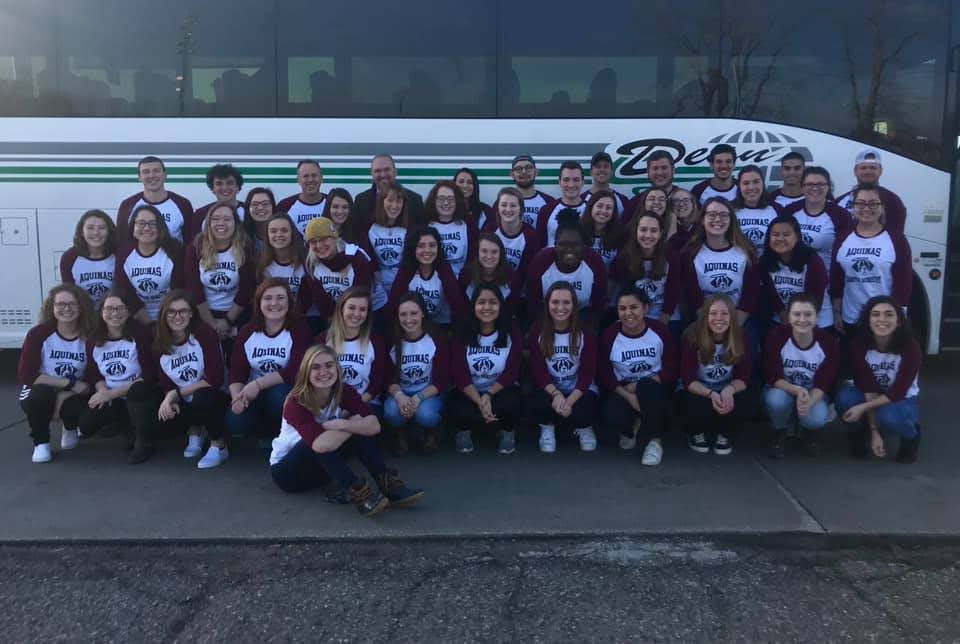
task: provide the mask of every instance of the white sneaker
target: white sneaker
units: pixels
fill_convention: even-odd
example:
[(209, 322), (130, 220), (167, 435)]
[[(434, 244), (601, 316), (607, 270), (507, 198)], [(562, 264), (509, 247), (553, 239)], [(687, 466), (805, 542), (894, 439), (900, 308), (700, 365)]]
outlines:
[(193, 458), (200, 455), (202, 451), (203, 443), (202, 436), (192, 434), (188, 436), (188, 443), (183, 452), (183, 456), (186, 458)]
[(659, 439), (652, 439), (647, 445), (644, 450), (642, 458), (642, 465), (655, 466), (660, 464), (663, 456), (663, 449)]
[(620, 439), (620, 448), (624, 450), (633, 450), (636, 446), (636, 437), (641, 425), (641, 420), (638, 416), (632, 424), (631, 433), (628, 435), (621, 434)]
[(44, 463), (52, 461), (52, 451), (49, 443), (42, 443), (34, 447), (32, 458), (32, 463)]
[(575, 433), (579, 439), (580, 447), (582, 451), (594, 451), (597, 446), (597, 440), (594, 431), (592, 427), (575, 428)]
[(552, 425), (540, 425), (539, 450), (544, 453), (552, 453), (556, 451), (556, 444), (555, 427)]
[(60, 445), (62, 450), (70, 450), (76, 448), (79, 443), (79, 431), (75, 429), (71, 430), (64, 428), (61, 433), (61, 440)]
[(217, 467), (224, 463), (229, 458), (229, 453), (227, 447), (219, 448), (213, 445), (211, 445), (204, 456), (198, 461), (197, 467), (200, 469), (207, 469)]

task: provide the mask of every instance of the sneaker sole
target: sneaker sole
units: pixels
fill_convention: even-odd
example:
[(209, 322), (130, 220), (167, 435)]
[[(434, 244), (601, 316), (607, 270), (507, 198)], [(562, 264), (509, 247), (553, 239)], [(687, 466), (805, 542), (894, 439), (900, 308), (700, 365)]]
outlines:
[(541, 445), (538, 450), (542, 453), (555, 453), (556, 451), (556, 446), (547, 448)]
[(586, 452), (591, 452), (595, 451), (597, 446), (595, 445), (591, 445), (587, 446), (581, 445), (580, 447), (581, 451)]
[(362, 516), (367, 518), (371, 518), (386, 509), (390, 506), (390, 501), (385, 497), (383, 497), (380, 503), (375, 506), (367, 513)]
[(420, 501), (424, 496), (424, 491), (421, 491), (402, 500), (389, 500), (389, 508), (399, 508), (408, 507)]
[(732, 453), (732, 448), (726, 449), (720, 449), (714, 448), (714, 450), (713, 450), (715, 454), (724, 456)]
[(198, 462), (197, 468), (202, 470), (209, 469), (213, 469), (221, 466), (225, 463), (227, 459), (224, 459), (214, 464), (202, 464)]
[(503, 455), (509, 455), (515, 453), (515, 448), (509, 450), (499, 449), (498, 448), (497, 453)]
[(689, 446), (692, 451), (703, 454), (709, 453), (710, 448), (706, 446), (702, 447), (690, 444)]

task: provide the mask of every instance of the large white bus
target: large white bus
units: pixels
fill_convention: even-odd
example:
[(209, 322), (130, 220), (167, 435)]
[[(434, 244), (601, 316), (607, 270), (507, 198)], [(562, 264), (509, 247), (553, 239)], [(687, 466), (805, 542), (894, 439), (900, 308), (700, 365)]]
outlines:
[(716, 143), (731, 143), (741, 164), (759, 164), (772, 188), (779, 183), (779, 159), (790, 150), (831, 171), (837, 194), (852, 187), (854, 158), (865, 146), (883, 150), (883, 185), (898, 193), (908, 209), (906, 233), (913, 249), (915, 286), (909, 314), (933, 353), (956, 341), (944, 306), (956, 130), (956, 74), (950, 70), (954, 2), (927, 0), (878, 5), (869, 1), (754, 4), (748, 16), (735, 2), (617, 0), (593, 8), (571, 0), (537, 3), (366, 2), (355, 6), (311, 0), (169, 0), (0, 0), (0, 347), (18, 347), (35, 318), (43, 293), (58, 281), (58, 256), (69, 247), (77, 217), (91, 207), (114, 213), (121, 199), (137, 191), (136, 160), (148, 154), (165, 159), (169, 187), (200, 206), (212, 200), (203, 176), (213, 163), (231, 162), (242, 170), (246, 187), (269, 185), (280, 198), (296, 192), (295, 164), (301, 158), (315, 158), (324, 169), (324, 190), (341, 185), (355, 194), (369, 187), (369, 158), (384, 151), (396, 157), (401, 182), (422, 192), (463, 165), (476, 169), (485, 201), (510, 182), (510, 158), (519, 153), (533, 154), (540, 169), (539, 188), (555, 194), (558, 164), (570, 158), (586, 165), (594, 152), (605, 150), (614, 158), (616, 188), (633, 194), (647, 186), (644, 158), (662, 148), (676, 158), (677, 182), (686, 186), (708, 177), (707, 152)]

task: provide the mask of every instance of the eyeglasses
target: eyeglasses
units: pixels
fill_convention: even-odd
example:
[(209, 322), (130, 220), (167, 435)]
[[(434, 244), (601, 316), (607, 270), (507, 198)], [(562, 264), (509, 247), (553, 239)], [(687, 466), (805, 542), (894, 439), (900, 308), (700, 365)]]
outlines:
[(149, 229), (154, 229), (158, 228), (158, 223), (153, 221), (138, 221), (134, 224), (136, 228)]
[(807, 188), (824, 189), (829, 185), (825, 182), (807, 182), (802, 184), (802, 187)]
[(710, 220), (726, 220), (730, 219), (730, 214), (727, 212), (721, 212), (712, 211), (704, 213), (704, 218)]
[(670, 202), (675, 205), (680, 206), (689, 206), (693, 204), (693, 200), (689, 198), (677, 198), (675, 199), (671, 199)]
[(54, 309), (61, 310), (74, 309), (78, 307), (78, 302), (55, 302), (54, 305)]
[(853, 208), (860, 210), (869, 210), (873, 211), (878, 210), (882, 206), (882, 202), (878, 201), (873, 201), (869, 202), (857, 200), (853, 202)]
[(111, 314), (122, 313), (128, 310), (125, 305), (120, 305), (118, 306), (104, 306), (102, 310), (104, 313)]
[(171, 319), (178, 318), (176, 317), (189, 318), (192, 314), (192, 310), (188, 308), (184, 309), (170, 309), (166, 312), (166, 316)]
[(249, 204), (251, 208), (256, 208), (256, 209), (269, 207), (272, 206), (271, 201), (253, 201)]
[(518, 165), (513, 167), (513, 171), (520, 173), (525, 173), (532, 172), (535, 168), (535, 166), (529, 165)]

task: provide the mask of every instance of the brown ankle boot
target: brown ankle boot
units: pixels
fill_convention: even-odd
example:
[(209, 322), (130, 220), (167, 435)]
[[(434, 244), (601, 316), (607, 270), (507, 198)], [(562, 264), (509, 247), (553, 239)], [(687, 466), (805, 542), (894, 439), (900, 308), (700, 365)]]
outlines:
[(359, 481), (349, 488), (347, 492), (350, 499), (356, 506), (359, 513), (363, 516), (368, 517), (372, 517), (388, 507), (389, 501), (377, 488), (372, 486), (367, 481)]

